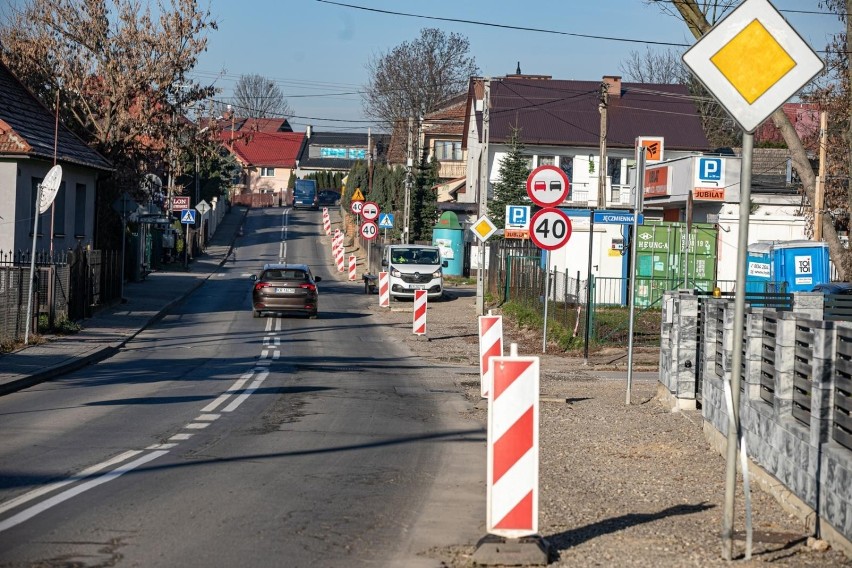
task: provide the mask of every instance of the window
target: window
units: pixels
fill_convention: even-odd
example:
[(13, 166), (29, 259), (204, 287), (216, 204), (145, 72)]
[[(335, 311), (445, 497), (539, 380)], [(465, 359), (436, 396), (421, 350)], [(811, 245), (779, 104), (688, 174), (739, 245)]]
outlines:
[(274, 177), (275, 173), (275, 169), (270, 167), (262, 167), (261, 170), (261, 174), (260, 172), (261, 177)]
[(54, 202), (54, 218), (53, 235), (63, 236), (65, 233), (66, 189), (65, 182), (62, 182)]
[(552, 156), (538, 156), (538, 166), (549, 165), (555, 165), (555, 163), (556, 157), (551, 155)]
[(362, 160), (366, 159), (366, 149), (350, 148), (347, 153), (348, 153), (348, 159), (353, 160)]
[(75, 208), (75, 217), (74, 232), (75, 238), (85, 238), (86, 234), (86, 215), (87, 193), (87, 188), (85, 184), (77, 183), (75, 191), (75, 200), (74, 204)]
[[(39, 184), (43, 183), (43, 178), (32, 178), (31, 182), (32, 186), (30, 217), (31, 218), (30, 235), (32, 235), (36, 216), (38, 213), (39, 205), (37, 201)], [(38, 216), (38, 234), (42, 235), (49, 231), (49, 226), (50, 218), (49, 211)]]
[(522, 155), (521, 158), (525, 161), (527, 168), (531, 170), (535, 168), (533, 168), (534, 160), (534, 156), (530, 155)]
[(442, 161), (463, 161), (463, 154), (461, 141), (455, 141), (435, 140), (435, 155), (437, 160)]
[(622, 167), (621, 169), (622, 158), (614, 158), (608, 157), (608, 169), (607, 174), (611, 179), (613, 184), (621, 184), (621, 175)]
[(573, 156), (560, 156), (559, 161), (559, 166), (568, 177), (569, 181), (573, 182)]

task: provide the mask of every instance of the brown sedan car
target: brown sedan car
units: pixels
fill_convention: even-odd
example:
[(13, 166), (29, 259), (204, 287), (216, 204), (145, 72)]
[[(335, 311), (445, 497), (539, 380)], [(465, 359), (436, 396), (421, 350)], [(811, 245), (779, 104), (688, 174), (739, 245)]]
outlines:
[(266, 264), (259, 275), (251, 275), (254, 282), (252, 294), (252, 303), (253, 317), (258, 318), (265, 312), (288, 313), (305, 313), (311, 318), (316, 318), (318, 314), (318, 294), (317, 283), (321, 281), (321, 277), (312, 275), (309, 266), (302, 264)]

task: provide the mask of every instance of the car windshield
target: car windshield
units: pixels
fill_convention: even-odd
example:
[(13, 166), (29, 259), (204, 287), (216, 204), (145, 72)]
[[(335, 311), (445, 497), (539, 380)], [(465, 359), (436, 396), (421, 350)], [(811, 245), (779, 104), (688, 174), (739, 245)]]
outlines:
[(411, 248), (398, 248), (393, 250), (392, 259), (393, 262), (399, 264), (438, 264), (439, 254), (437, 250), (433, 249), (428, 250)]

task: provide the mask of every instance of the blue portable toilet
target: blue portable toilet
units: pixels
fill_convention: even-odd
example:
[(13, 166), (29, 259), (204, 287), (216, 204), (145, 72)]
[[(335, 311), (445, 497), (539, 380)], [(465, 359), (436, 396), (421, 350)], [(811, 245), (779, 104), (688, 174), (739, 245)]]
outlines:
[(464, 257), (464, 231), (458, 220), (456, 213), (449, 211), (445, 211), (433, 229), (432, 244), (439, 247), (442, 261), (446, 261), (449, 265), (443, 269), (443, 275), (458, 276), (463, 275)]
[(810, 291), (815, 285), (830, 282), (830, 265), (828, 247), (827, 243), (805, 240), (793, 241), (763, 241), (748, 245), (746, 291), (759, 293), (779, 291), (782, 285), (785, 292)]
[(798, 240), (786, 242), (776, 242), (773, 247), (774, 257), (774, 280), (787, 283), (787, 292), (811, 291), (815, 285), (830, 282), (829, 252), (827, 243), (807, 240)]

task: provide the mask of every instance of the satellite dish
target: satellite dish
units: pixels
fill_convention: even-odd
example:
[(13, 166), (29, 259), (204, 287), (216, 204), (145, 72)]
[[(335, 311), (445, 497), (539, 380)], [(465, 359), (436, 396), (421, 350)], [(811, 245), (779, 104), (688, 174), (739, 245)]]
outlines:
[(62, 169), (60, 165), (54, 165), (49, 171), (41, 184), (41, 194), (39, 205), (39, 213), (45, 213), (52, 204), (58, 192), (62, 178)]

